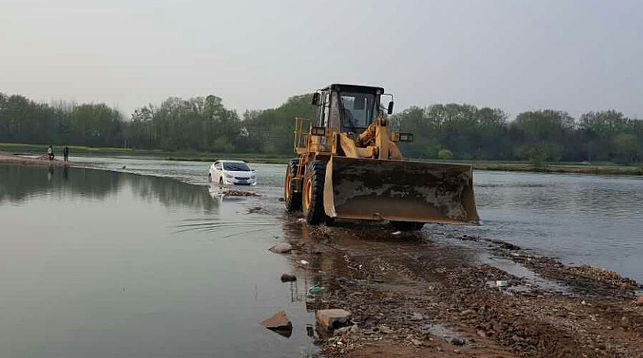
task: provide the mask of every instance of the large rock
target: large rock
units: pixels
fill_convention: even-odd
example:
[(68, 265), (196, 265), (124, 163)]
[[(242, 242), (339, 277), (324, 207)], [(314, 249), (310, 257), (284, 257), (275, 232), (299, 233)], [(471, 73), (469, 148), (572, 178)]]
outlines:
[(273, 252), (283, 254), (288, 253), (292, 251), (292, 247), (290, 244), (286, 243), (280, 243), (270, 248), (269, 250)]
[(317, 322), (321, 328), (328, 330), (332, 330), (349, 325), (350, 325), (351, 312), (341, 309), (326, 309), (324, 310), (318, 310), (316, 313), (316, 318)]
[(264, 327), (273, 331), (281, 335), (286, 337), (290, 337), (292, 333), (292, 324), (283, 310), (279, 311), (269, 318), (261, 322)]

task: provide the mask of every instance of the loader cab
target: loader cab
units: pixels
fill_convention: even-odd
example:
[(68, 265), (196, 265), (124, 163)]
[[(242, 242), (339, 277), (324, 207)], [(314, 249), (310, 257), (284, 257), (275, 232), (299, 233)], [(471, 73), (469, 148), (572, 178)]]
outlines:
[(318, 105), (317, 125), (321, 127), (325, 127), (334, 131), (343, 132), (360, 133), (370, 125), (375, 120), (382, 109), (380, 106), (380, 97), (384, 93), (384, 89), (380, 87), (361, 86), (341, 84), (333, 84), (316, 92), (313, 97), (313, 104)]

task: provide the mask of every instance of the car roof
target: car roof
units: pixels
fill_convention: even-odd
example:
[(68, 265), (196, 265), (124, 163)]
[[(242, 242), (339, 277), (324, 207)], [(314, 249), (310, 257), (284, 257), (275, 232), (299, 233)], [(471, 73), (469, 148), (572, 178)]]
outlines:
[(245, 161), (241, 160), (216, 160), (215, 163), (246, 163)]

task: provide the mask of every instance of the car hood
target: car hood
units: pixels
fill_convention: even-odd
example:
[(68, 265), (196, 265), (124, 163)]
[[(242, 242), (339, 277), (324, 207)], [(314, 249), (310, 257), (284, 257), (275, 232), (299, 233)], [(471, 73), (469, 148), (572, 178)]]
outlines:
[(234, 171), (224, 170), (225, 173), (232, 175), (236, 177), (245, 177), (249, 178), (255, 173), (251, 171)]

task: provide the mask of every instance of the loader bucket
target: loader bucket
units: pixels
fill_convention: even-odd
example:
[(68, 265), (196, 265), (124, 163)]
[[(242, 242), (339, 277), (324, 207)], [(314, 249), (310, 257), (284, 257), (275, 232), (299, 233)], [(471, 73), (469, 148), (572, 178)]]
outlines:
[(430, 223), (467, 224), (479, 224), (479, 219), (475, 204), (472, 181), (472, 167), (468, 165), (413, 162), (409, 161), (362, 159), (343, 157), (332, 157), (327, 166), (324, 189), (324, 210), (327, 215), (334, 218), (401, 221)]

